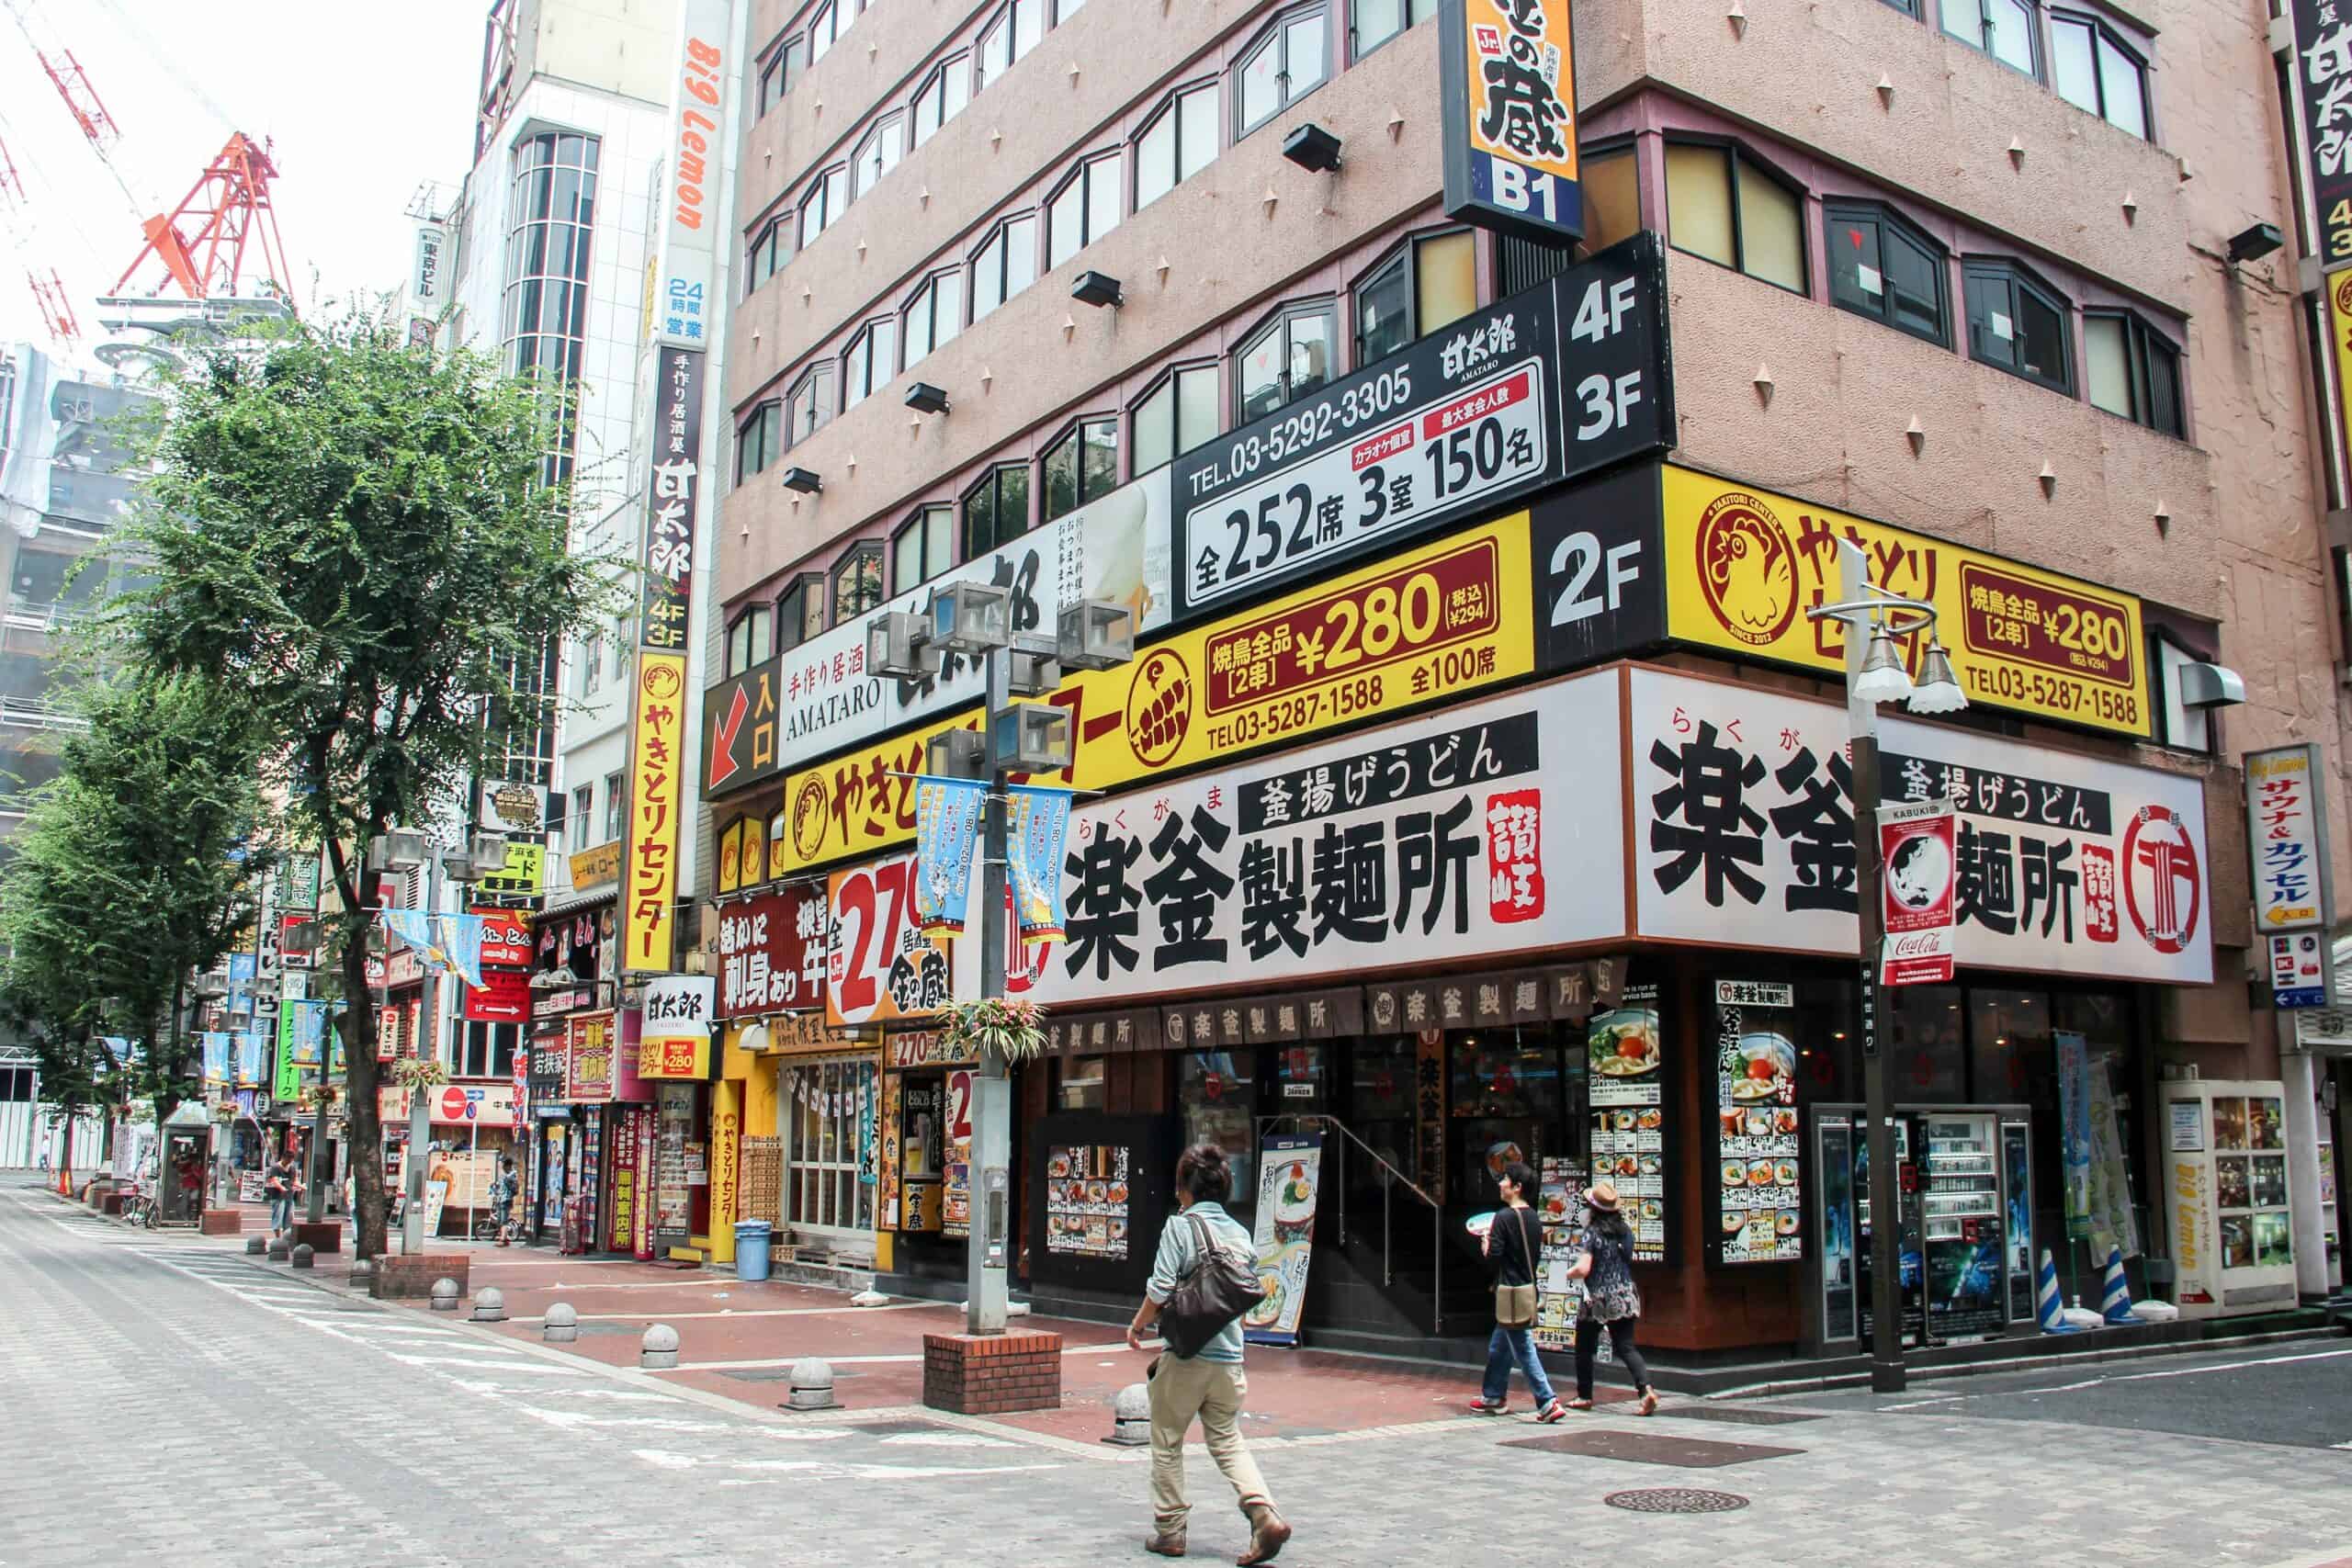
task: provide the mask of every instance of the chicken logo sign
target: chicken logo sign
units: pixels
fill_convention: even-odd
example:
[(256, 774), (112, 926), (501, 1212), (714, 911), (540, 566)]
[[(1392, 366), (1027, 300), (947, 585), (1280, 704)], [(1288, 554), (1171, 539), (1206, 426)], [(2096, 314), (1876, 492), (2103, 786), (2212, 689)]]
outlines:
[(1703, 512), (1697, 529), (1695, 546), (1698, 580), (1713, 616), (1732, 637), (1751, 647), (1770, 647), (1789, 631), (1797, 605), (1795, 553), (1785, 531), (1767, 504), (1750, 493), (1733, 491), (1719, 496)]

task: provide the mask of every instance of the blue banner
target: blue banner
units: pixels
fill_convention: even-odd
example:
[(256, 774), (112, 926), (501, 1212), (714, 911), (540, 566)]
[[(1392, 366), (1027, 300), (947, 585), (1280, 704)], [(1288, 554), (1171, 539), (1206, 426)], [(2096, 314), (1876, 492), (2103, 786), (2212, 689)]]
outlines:
[(299, 1067), (316, 1068), (322, 1065), (328, 1015), (328, 1003), (324, 1000), (288, 998), (285, 1004), (292, 1012), (291, 1044), (292, 1060)]
[(2063, 1193), (2067, 1235), (2071, 1237), (2088, 1237), (2092, 1231), (2092, 1139), (2089, 1122), (2091, 1067), (2086, 1037), (2079, 1032), (2053, 1031), (2060, 1101)]
[(256, 976), (256, 954), (250, 953), (235, 953), (228, 957), (228, 978), (232, 982), (252, 982)]
[(1064, 936), (1063, 864), (1072, 792), (1046, 786), (1019, 786), (1008, 791), (1008, 872), (1021, 944), (1024, 948)]
[(484, 986), (481, 957), (486, 921), (482, 916), (464, 913), (445, 913), (435, 916), (435, 927), (447, 964), (470, 987), (480, 988)]
[(228, 1084), (232, 1068), (232, 1037), (226, 1032), (205, 1032), (202, 1037), (203, 1082), (208, 1086), (224, 1086)]
[(988, 789), (983, 782), (923, 775), (917, 778), (916, 870), (914, 901), (917, 929), (925, 936), (960, 933), (966, 926), (969, 901), (971, 861)]
[(268, 1055), (271, 1030), (266, 1026), (254, 1026), (236, 1038), (235, 1080), (238, 1087), (251, 1089), (262, 1086)]

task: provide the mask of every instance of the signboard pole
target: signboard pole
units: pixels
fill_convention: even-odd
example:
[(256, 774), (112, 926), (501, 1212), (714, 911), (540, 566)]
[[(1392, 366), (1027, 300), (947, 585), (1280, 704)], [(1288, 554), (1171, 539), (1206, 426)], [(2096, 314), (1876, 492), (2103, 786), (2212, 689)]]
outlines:
[[(1009, 1176), (1012, 1092), (1003, 1053), (986, 1047), (972, 1078), (971, 1220), (967, 1229), (967, 1332), (973, 1335), (1004, 1334), (1009, 1317)], [(1006, 861), (1009, 853), (1007, 774), (996, 769), (985, 801), (979, 910), (975, 918), (980, 928), (983, 998), (1004, 997), (1008, 957)], [(990, 712), (999, 706), (998, 670), (1010, 671), (1010, 654), (990, 655)]]

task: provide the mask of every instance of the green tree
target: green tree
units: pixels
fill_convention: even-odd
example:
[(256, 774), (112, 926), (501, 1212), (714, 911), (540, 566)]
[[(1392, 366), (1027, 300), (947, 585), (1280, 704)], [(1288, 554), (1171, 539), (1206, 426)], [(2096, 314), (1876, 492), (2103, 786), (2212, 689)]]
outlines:
[(135, 652), (159, 670), (208, 671), (235, 688), (274, 745), (266, 772), (285, 787), (289, 836), (324, 844), (334, 897), (327, 946), (351, 1004), (341, 1016), (360, 1257), (383, 1251), (384, 1228), (375, 1010), (366, 1004), (366, 942), (379, 902), (364, 858), (369, 842), (395, 826), (424, 828), (456, 812), (492, 712), (547, 722), (537, 671), (562, 637), (595, 626), (616, 603), (613, 564), (569, 551), (570, 483), (548, 476), (547, 452), (566, 427), (560, 396), (539, 384), (502, 378), (483, 356), (411, 346), (390, 321), (349, 315), (332, 323), (290, 325), (275, 341), (201, 354), (164, 389), (147, 478), (126, 536), (153, 580), (119, 600), (109, 623)]

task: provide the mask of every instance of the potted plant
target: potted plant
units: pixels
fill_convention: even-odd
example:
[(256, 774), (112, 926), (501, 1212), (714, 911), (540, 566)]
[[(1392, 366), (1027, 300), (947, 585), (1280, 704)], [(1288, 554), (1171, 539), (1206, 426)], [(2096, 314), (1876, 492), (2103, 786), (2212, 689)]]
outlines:
[(448, 1076), (442, 1063), (437, 1059), (403, 1055), (393, 1064), (393, 1077), (396, 1083), (413, 1092), (421, 1091), (439, 1087), (448, 1082)]
[(1045, 1046), (1044, 1009), (1037, 1003), (1023, 999), (989, 998), (950, 1004), (941, 1014), (942, 1040), (957, 1054), (984, 1058), (994, 1052), (1009, 1066), (1041, 1056)]

